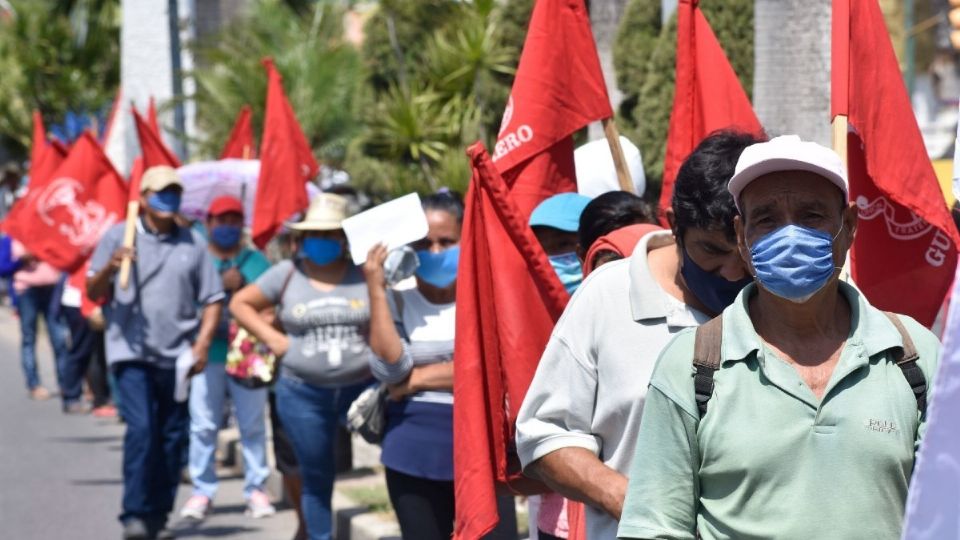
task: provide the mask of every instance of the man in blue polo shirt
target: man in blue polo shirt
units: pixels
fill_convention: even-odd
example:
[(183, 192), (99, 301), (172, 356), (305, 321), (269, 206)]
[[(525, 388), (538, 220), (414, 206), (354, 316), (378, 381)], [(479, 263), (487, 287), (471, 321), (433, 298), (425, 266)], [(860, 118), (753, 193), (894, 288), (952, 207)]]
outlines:
[[(169, 167), (154, 167), (146, 170), (141, 183), (141, 216), (137, 223), (135, 251), (122, 247), (124, 224), (119, 224), (108, 230), (92, 256), (87, 284), (88, 295), (92, 300), (108, 299), (103, 311), (106, 319), (105, 343), (107, 359), (116, 377), (119, 411), (127, 426), (124, 442), (123, 463), (124, 491), (120, 519), (124, 526), (123, 539), (168, 538), (167, 517), (172, 509), (183, 463), (183, 446), (186, 440), (188, 423), (187, 404), (175, 400), (177, 358), (190, 352), (194, 359), (191, 375), (202, 372), (221, 311), (222, 283), (214, 261), (200, 235), (188, 228), (178, 226), (174, 220), (178, 211), (183, 188), (175, 170)], [(134, 260), (129, 285), (124, 289), (115, 278), (123, 259), (129, 256)]]

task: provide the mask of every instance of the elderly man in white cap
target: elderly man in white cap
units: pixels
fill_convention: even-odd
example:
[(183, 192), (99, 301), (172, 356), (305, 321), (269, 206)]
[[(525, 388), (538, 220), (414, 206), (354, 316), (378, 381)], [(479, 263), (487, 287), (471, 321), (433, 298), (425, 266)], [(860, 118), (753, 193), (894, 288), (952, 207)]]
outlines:
[(848, 202), (845, 167), (833, 150), (786, 135), (745, 149), (728, 187), (741, 212), (736, 224), (739, 252), (755, 279), (717, 319), (680, 335), (663, 351), (651, 379), (618, 534), (620, 538), (714, 539), (719, 538), (899, 538), (909, 482), (926, 418), (926, 386), (937, 369), (939, 341), (912, 318), (873, 308), (856, 289), (838, 278), (857, 226), (857, 206)]
[[(188, 417), (187, 404), (176, 400), (176, 364), (190, 352), (195, 360), (190, 372), (197, 373), (205, 367), (208, 350), (218, 323), (224, 296), (221, 279), (205, 242), (198, 233), (175, 223), (183, 188), (175, 169), (160, 165), (146, 170), (141, 181), (141, 215), (136, 225), (135, 251), (122, 246), (125, 224), (117, 224), (106, 232), (91, 258), (87, 289), (92, 300), (105, 299), (104, 314), (106, 318), (105, 342), (106, 356), (115, 376), (119, 411), (127, 426), (123, 454), (124, 491), (120, 519), (124, 526), (123, 539), (170, 538), (165, 524), (172, 509), (183, 463), (183, 448), (187, 439)], [(124, 257), (134, 256), (129, 286), (122, 288), (116, 276)]]

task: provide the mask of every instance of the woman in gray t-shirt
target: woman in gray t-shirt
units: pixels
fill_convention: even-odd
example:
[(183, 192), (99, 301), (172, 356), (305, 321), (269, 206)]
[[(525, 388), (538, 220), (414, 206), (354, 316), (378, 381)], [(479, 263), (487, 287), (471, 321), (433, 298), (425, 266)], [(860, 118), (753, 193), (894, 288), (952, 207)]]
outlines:
[[(290, 227), (303, 232), (296, 260), (280, 262), (234, 296), (229, 307), (236, 320), (270, 348), (282, 360), (275, 389), (278, 415), (290, 438), (300, 465), (303, 481), (302, 507), (309, 539), (329, 539), (331, 534), (331, 500), (334, 477), (334, 440), (337, 424), (341, 422), (353, 400), (371, 383), (369, 364), (372, 354), (367, 344), (370, 316), (368, 293), (362, 272), (348, 260), (345, 237), (341, 226), (347, 202), (341, 197), (322, 193), (313, 200), (304, 220)], [(284, 330), (280, 332), (258, 314), (272, 306)]]

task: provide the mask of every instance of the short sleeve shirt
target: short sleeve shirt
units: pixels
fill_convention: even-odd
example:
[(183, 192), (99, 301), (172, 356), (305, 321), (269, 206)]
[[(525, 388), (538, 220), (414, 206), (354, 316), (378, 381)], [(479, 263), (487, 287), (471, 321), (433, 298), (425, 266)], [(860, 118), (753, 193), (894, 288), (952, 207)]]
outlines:
[[(794, 368), (764, 344), (755, 332), (747, 309), (756, 285), (749, 285), (723, 314), (722, 364), (714, 377), (715, 389), (703, 418), (699, 418), (693, 382), (694, 331), (683, 332), (664, 350), (653, 373), (629, 479), (629, 486), (618, 533), (620, 538), (723, 539), (900, 538), (906, 495), (925, 421), (919, 414), (915, 396), (890, 351), (903, 345), (901, 336), (886, 315), (870, 305), (853, 287), (841, 282), (840, 289), (851, 308), (851, 331), (822, 398), (818, 400)], [(918, 362), (931, 388), (938, 361), (939, 341), (910, 317), (900, 316), (920, 354)]]
[[(235, 257), (228, 259), (221, 259), (214, 257), (217, 270), (221, 274), (230, 269), (235, 268), (241, 273), (244, 283), (252, 283), (270, 267), (270, 263), (262, 253), (254, 249), (243, 247)], [(229, 345), (228, 340), (231, 317), (227, 306), (231, 297), (227, 293), (223, 301), (224, 308), (221, 314), (221, 319), (208, 353), (208, 361), (215, 363), (225, 363)]]
[(289, 348), (282, 360), (282, 373), (295, 377), (315, 386), (334, 387), (361, 382), (370, 378), (369, 362), (373, 354), (368, 346), (370, 313), (366, 282), (359, 268), (351, 265), (340, 284), (327, 291), (317, 289), (303, 272), (288, 260), (274, 265), (255, 282), (266, 298), (279, 307), (279, 318), (290, 341)]
[[(172, 368), (176, 358), (192, 344), (200, 324), (200, 311), (205, 306), (223, 299), (222, 283), (206, 243), (200, 235), (188, 228), (176, 227), (170, 234), (160, 235), (147, 231), (141, 219), (138, 223), (135, 242), (136, 258), (132, 266), (129, 287), (121, 289), (118, 276), (113, 279), (111, 298), (103, 307), (106, 320), (105, 345), (108, 363), (137, 360), (151, 362), (166, 368)], [(115, 250), (122, 245), (124, 227), (122, 223), (108, 229), (92, 255), (88, 275), (95, 275), (108, 264)]]

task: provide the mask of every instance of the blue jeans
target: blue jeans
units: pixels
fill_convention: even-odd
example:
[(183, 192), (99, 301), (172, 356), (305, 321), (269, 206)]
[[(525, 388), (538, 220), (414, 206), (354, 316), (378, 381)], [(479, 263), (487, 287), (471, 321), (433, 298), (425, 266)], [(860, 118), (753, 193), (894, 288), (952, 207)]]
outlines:
[(114, 365), (119, 411), (127, 425), (123, 447), (123, 469), (124, 487), (121, 522), (133, 517), (156, 523), (165, 523), (167, 515), (172, 511), (183, 462), (183, 451), (186, 440), (188, 424), (187, 404), (174, 401), (175, 374), (173, 369), (162, 369), (146, 362), (126, 361)]
[(338, 423), (343, 422), (350, 405), (370, 383), (366, 382), (338, 388), (322, 388), (282, 375), (276, 384), (275, 390), (278, 415), (291, 441), (300, 466), (303, 485), (301, 503), (309, 540), (330, 540), (332, 526), (331, 503), (335, 472), (334, 445)]
[(21, 362), (28, 390), (31, 390), (40, 385), (36, 359), (37, 322), (40, 316), (44, 317), (53, 351), (59, 384), (63, 381), (67, 350), (66, 343), (66, 330), (57, 317), (60, 303), (59, 293), (61, 289), (54, 285), (29, 287), (22, 292), (19, 298), (19, 310), (21, 333)]
[(214, 465), (217, 436), (223, 416), (225, 396), (230, 393), (239, 427), (244, 466), (244, 494), (248, 499), (253, 490), (261, 490), (269, 474), (266, 456), (265, 408), (267, 401), (267, 388), (252, 389), (245, 387), (226, 374), (224, 363), (207, 363), (203, 372), (195, 376), (191, 381), (189, 402), (190, 422), (189, 469), (195, 493), (212, 499), (216, 493), (218, 484)]

